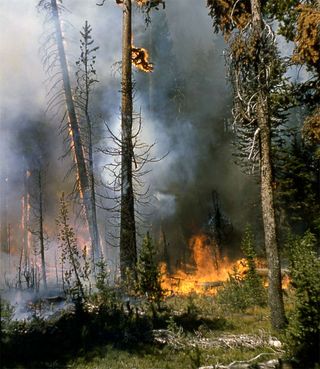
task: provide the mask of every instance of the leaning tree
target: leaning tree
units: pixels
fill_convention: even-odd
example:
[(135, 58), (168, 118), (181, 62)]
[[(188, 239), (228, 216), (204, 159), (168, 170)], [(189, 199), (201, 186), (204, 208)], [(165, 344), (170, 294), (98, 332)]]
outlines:
[[(64, 103), (66, 107), (67, 126), (77, 173), (77, 186), (84, 208), (92, 245), (92, 253), (93, 261), (100, 257), (100, 250), (98, 229), (96, 217), (96, 209), (91, 190), (89, 172), (86, 161), (83, 142), (75, 101), (68, 65), (65, 47), (65, 41), (62, 28), (61, 21), (62, 0), (41, 0), (38, 5), (39, 8), (45, 10), (47, 14), (46, 23), (53, 26), (49, 33), (44, 40), (43, 53), (43, 60), (46, 72), (50, 75), (52, 86), (51, 91), (53, 91), (48, 108), (53, 108)], [(56, 87), (62, 85), (61, 91)]]

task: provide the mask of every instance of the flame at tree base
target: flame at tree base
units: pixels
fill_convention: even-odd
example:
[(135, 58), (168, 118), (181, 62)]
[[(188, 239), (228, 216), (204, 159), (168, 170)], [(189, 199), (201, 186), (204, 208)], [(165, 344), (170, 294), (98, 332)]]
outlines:
[[(172, 274), (168, 273), (167, 267), (165, 263), (161, 263), (160, 268), (162, 277), (161, 286), (167, 295), (173, 294), (182, 295), (193, 293), (209, 295), (215, 295), (219, 287), (223, 286), (224, 282), (228, 280), (230, 275), (237, 275), (237, 278), (243, 279), (248, 271), (248, 267), (247, 260), (243, 258), (235, 261), (231, 261), (226, 257), (221, 257), (217, 245), (205, 235), (200, 234), (192, 237), (189, 243), (194, 261), (194, 265), (185, 265), (184, 270), (180, 269)], [(264, 286), (267, 287), (267, 273), (260, 273), (260, 271), (267, 271), (266, 262), (260, 259), (255, 259), (255, 263), (257, 268), (257, 274), (260, 274), (264, 282)], [(289, 284), (289, 277), (285, 274), (283, 284), (283, 288), (287, 288)]]
[[(201, 294), (215, 294), (217, 289), (216, 288), (220, 286), (228, 279), (229, 275), (235, 267), (242, 273), (246, 268), (244, 262), (243, 264), (244, 258), (236, 262), (229, 261), (227, 257), (221, 258), (217, 245), (205, 235), (200, 234), (192, 237), (190, 241), (189, 246), (192, 251), (194, 261), (194, 265), (185, 265), (185, 270), (179, 269), (173, 274), (168, 274), (166, 264), (162, 263), (160, 267), (162, 278), (162, 288), (169, 294), (178, 294), (185, 295), (193, 292)], [(189, 268), (190, 272), (187, 271)]]

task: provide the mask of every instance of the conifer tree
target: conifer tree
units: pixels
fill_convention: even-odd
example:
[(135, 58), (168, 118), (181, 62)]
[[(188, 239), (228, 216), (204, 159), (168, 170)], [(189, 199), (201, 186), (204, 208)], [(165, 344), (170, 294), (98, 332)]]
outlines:
[(259, 171), (262, 213), (264, 232), (265, 246), (269, 271), (269, 302), (272, 326), (279, 329), (285, 326), (285, 318), (281, 284), (281, 269), (276, 224), (273, 183), (274, 179), (271, 144), (272, 130), (272, 124), (276, 122), (271, 98), (273, 91), (281, 85), (281, 78), (284, 71), (279, 58), (275, 42), (275, 37), (271, 28), (264, 20), (260, 0), (254, 0), (242, 2), (211, 0), (207, 0), (216, 30), (220, 29), (225, 36), (229, 46), (229, 74), (234, 94), (233, 111), (234, 125), (247, 131), (247, 137), (251, 142), (248, 147), (247, 158), (255, 161), (258, 165)]
[(138, 292), (139, 292), (147, 296), (149, 300), (154, 301), (158, 303), (163, 295), (163, 292), (161, 286), (161, 274), (155, 257), (156, 255), (156, 251), (152, 240), (148, 231), (143, 241), (139, 256), (137, 265), (138, 283)]

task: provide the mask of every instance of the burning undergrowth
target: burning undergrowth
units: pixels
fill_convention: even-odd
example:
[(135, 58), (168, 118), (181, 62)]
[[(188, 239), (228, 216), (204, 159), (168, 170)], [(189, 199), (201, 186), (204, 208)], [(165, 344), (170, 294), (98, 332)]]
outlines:
[[(190, 239), (189, 246), (192, 255), (191, 262), (184, 265), (174, 273), (169, 273), (166, 264), (162, 263), (160, 267), (162, 274), (162, 288), (169, 294), (180, 294), (184, 295), (192, 293), (216, 295), (218, 288), (222, 286), (229, 279), (231, 274), (236, 273), (240, 280), (244, 279), (248, 272), (249, 268), (247, 258), (243, 258), (236, 260), (231, 260), (227, 257), (222, 256), (217, 243), (211, 238), (204, 234), (199, 234), (194, 236)], [(266, 268), (264, 260), (256, 258), (254, 262), (256, 267), (262, 270)]]

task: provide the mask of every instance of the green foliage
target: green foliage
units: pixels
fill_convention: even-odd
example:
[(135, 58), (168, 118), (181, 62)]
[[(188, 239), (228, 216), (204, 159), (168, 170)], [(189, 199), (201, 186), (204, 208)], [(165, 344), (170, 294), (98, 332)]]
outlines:
[(301, 238), (293, 238), (289, 241), (289, 245), (291, 252), (291, 263), (290, 267), (291, 283), (295, 291), (295, 300), (293, 312), (289, 318), (289, 323), (286, 334), (287, 342), (287, 347), (289, 355), (301, 363), (307, 368), (312, 367), (317, 363), (320, 364), (319, 348), (320, 342), (320, 261), (315, 251), (315, 238), (309, 231)]
[(76, 301), (83, 302), (87, 297), (91, 290), (90, 278), (91, 270), (86, 247), (80, 252), (74, 230), (72, 226), (70, 226), (68, 207), (63, 193), (60, 200), (60, 213), (56, 222), (59, 230), (58, 239), (60, 241), (61, 255), (61, 261), (64, 271), (64, 290), (67, 295)]
[(102, 257), (96, 264), (97, 271), (96, 274), (96, 287), (98, 291), (100, 294), (104, 294), (108, 286), (108, 280), (109, 274), (107, 269), (107, 265), (104, 259)]
[[(77, 86), (75, 91), (76, 95), (76, 104), (82, 114), (86, 115), (85, 119), (88, 120), (89, 108), (89, 102), (94, 85), (98, 82), (96, 72), (95, 66), (96, 60), (96, 52), (99, 48), (98, 46), (94, 46), (94, 40), (92, 37), (92, 28), (86, 20), (85, 24), (80, 32), (81, 37), (80, 42), (80, 56), (78, 61), (76, 61), (77, 71), (76, 70)], [(85, 125), (82, 129), (89, 129)], [(86, 132), (87, 136), (90, 132)]]
[(15, 308), (7, 301), (3, 299), (0, 296), (0, 320), (1, 318), (0, 325), (1, 331), (7, 328), (12, 320), (14, 315)]
[(253, 240), (253, 235), (250, 228), (247, 226), (242, 240), (241, 247), (245, 257), (248, 270), (244, 276), (236, 265), (234, 268), (223, 288), (219, 290), (216, 297), (219, 304), (225, 305), (232, 311), (245, 311), (247, 308), (255, 306), (265, 306), (267, 300), (267, 296), (261, 279), (256, 270), (255, 260), (256, 256)]
[(263, 9), (265, 14), (273, 19), (276, 19), (279, 23), (279, 33), (283, 36), (289, 41), (293, 41), (296, 31), (296, 25), (295, 25), (297, 18), (297, 6), (300, 2), (300, 0), (285, 0), (287, 1), (279, 0), (266, 0), (265, 4)]
[(266, 294), (261, 277), (257, 274), (255, 260), (257, 256), (255, 251), (254, 242), (254, 237), (250, 227), (247, 226), (243, 237), (241, 245), (241, 249), (245, 257), (247, 264), (248, 270), (245, 276), (244, 281), (249, 291), (248, 291), (254, 305), (260, 306), (264, 306), (266, 303)]
[(109, 279), (109, 273), (107, 267), (106, 261), (102, 258), (96, 263), (96, 275), (95, 282), (96, 280), (95, 286), (98, 291), (90, 296), (90, 300), (92, 301), (95, 306), (101, 306), (110, 310), (114, 310), (120, 307), (121, 303), (119, 298), (116, 292), (116, 287), (110, 286)]
[(285, 212), (285, 218), (281, 220), (282, 223), (286, 222), (288, 224), (279, 224), (287, 234), (287, 228), (292, 229), (301, 234), (305, 232), (309, 227), (315, 233), (319, 220), (320, 206), (317, 200), (318, 192), (318, 174), (319, 168), (318, 159), (316, 155), (316, 147), (312, 145), (308, 145), (302, 141), (300, 134), (295, 130), (288, 134), (288, 139), (281, 148), (279, 145), (276, 155), (276, 174), (277, 188), (275, 192), (277, 207)]
[(148, 300), (158, 303), (160, 302), (163, 296), (163, 291), (161, 287), (161, 273), (158, 264), (155, 259), (156, 252), (151, 238), (148, 232), (143, 241), (142, 247), (139, 256), (137, 266), (137, 291), (141, 294), (147, 296)]
[(248, 23), (250, 19), (250, 1), (246, 0), (242, 2), (235, 2), (232, 0), (207, 0), (207, 5), (210, 11), (209, 14), (213, 19), (215, 32), (221, 31), (227, 38), (234, 29), (234, 28), (243, 29)]
[(190, 351), (189, 355), (191, 363), (191, 369), (197, 369), (201, 366), (202, 358), (202, 353), (198, 345), (195, 346), (194, 350)]
[(187, 298), (187, 314), (188, 314), (195, 317), (198, 316), (199, 312), (199, 310), (195, 302), (195, 299), (193, 294), (189, 294)]
[(242, 278), (238, 268), (234, 266), (234, 268), (223, 288), (219, 289), (216, 298), (217, 303), (226, 306), (230, 311), (237, 312), (242, 312), (254, 304), (252, 300), (251, 290), (249, 290), (247, 285)]

